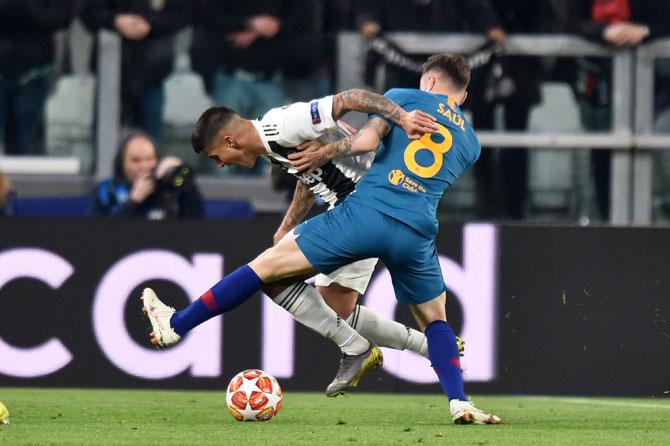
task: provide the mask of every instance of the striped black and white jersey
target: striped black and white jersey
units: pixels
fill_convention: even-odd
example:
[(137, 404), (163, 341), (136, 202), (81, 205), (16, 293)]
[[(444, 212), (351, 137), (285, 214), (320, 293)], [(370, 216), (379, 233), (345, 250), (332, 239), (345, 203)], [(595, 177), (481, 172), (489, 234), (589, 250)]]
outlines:
[(292, 167), (288, 160), (288, 155), (296, 150), (297, 146), (306, 141), (318, 139), (338, 132), (338, 127), (332, 117), (333, 96), (328, 96), (308, 103), (301, 102), (270, 110), (260, 119), (252, 121), (257, 130), (266, 149), (265, 158), (271, 162), (280, 165), (282, 169), (295, 177), (332, 207), (344, 200), (355, 189), (355, 184), (369, 168), (372, 160), (370, 155), (344, 160), (340, 160), (336, 163), (330, 162), (316, 169), (309, 174), (302, 174)]

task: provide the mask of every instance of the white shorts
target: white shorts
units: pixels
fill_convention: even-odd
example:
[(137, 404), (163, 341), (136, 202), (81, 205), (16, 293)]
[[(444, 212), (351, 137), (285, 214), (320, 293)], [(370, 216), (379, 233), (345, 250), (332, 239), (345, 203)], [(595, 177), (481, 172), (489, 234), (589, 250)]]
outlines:
[(344, 266), (334, 271), (328, 275), (320, 274), (315, 277), (315, 286), (327, 286), (334, 282), (340, 285), (354, 290), (361, 294), (365, 293), (378, 260), (377, 258), (371, 258), (358, 261)]

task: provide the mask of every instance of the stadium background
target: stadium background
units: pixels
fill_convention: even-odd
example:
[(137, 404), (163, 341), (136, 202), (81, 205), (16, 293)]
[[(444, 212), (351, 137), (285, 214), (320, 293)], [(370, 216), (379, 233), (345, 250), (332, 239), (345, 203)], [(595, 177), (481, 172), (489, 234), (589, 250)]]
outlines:
[[(440, 211), (439, 252), (456, 265), (465, 266), (463, 239), (467, 221), (478, 220), (495, 235), (485, 251), (491, 254), (491, 269), (464, 276), (463, 295), (453, 290), (449, 309), (459, 330), (479, 312), (492, 315), (485, 328), (488, 350), (467, 338), (465, 365), (481, 360), (490, 376), (470, 382), (468, 389), (475, 393), (666, 396), (670, 364), (669, 283), (670, 205), (667, 96), (655, 94), (667, 82), (670, 41), (664, 36), (631, 49), (619, 49), (588, 39), (557, 19), (538, 29), (509, 28), (509, 54), (542, 58), (541, 100), (531, 108), (529, 127), (520, 135), (506, 131), (500, 103), (495, 105), (495, 126), (481, 141), (498, 156), (511, 148), (528, 145), (528, 196), (521, 219), (501, 214), (483, 217), (476, 211), (477, 182), (471, 171), (448, 192)], [(90, 218), (92, 186), (111, 172), (111, 161), (120, 130), (128, 121), (122, 109), (119, 60), (126, 42), (107, 27), (91, 32), (72, 14), (73, 23), (47, 37), (57, 40), (47, 100), (41, 110), (44, 126), (36, 153), (10, 154), (4, 142), (0, 154), (0, 169), (8, 175), (17, 194), (14, 219), (0, 219), (0, 386), (116, 387), (220, 389), (229, 377), (244, 367), (273, 367), (287, 390), (322, 390), (334, 371), (338, 352), (330, 344), (299, 326), (282, 346), (295, 354), (269, 364), (262, 356), (280, 341), (264, 328), (264, 315), (285, 329), (280, 315), (269, 312), (266, 298), (255, 299), (219, 322), (210, 322), (201, 338), (212, 350), (184, 352), (169, 377), (140, 377), (136, 357), (150, 353), (134, 299), (148, 283), (186, 302), (219, 276), (266, 248), (287, 204), (286, 191), (273, 189), (265, 173), (217, 172), (190, 152), (188, 137), (199, 112), (215, 102), (204, 78), (193, 68), (189, 49), (200, 24), (189, 22), (175, 32), (172, 69), (161, 85), (164, 95), (160, 144), (161, 152), (177, 154), (196, 166), (199, 185), (207, 200), (206, 221), (106, 221)], [(377, 67), (372, 80), (362, 77), (366, 49), (351, 8), (347, 21), (328, 24), (333, 53), (325, 78), (319, 70), (300, 73), (284, 85), (287, 100), (308, 99), (313, 94), (356, 86), (383, 89), (387, 67)], [(616, 60), (611, 76), (614, 93), (613, 124), (599, 133), (583, 124), (572, 82), (559, 70), (566, 60), (583, 60), (587, 56)], [(433, 50), (460, 48), (471, 54), (486, 41), (476, 29), (438, 29), (439, 34), (416, 34), (422, 30), (387, 28), (388, 34), (404, 52), (421, 58)], [(122, 307), (119, 319), (96, 321), (101, 284), (116, 264), (141, 253), (149, 275), (167, 257), (167, 265), (181, 265), (182, 270), (128, 285), (120, 274), (107, 284), (110, 309)], [(589, 150), (594, 146), (614, 150), (611, 171), (611, 216), (599, 213)], [(420, 384), (386, 371), (365, 382), (366, 391), (439, 392), (437, 384)], [(484, 306), (465, 312), (467, 290), (481, 284), (482, 277), (491, 278), (489, 294), (477, 296)], [(127, 329), (135, 350), (112, 354), (117, 334), (111, 329)], [(198, 283), (184, 273), (201, 253), (207, 274)], [(33, 349), (45, 344), (60, 351), (60, 359)], [(59, 272), (61, 284), (49, 285), (38, 277)], [(403, 308), (392, 313), (401, 322), (412, 323)], [(536, 2), (543, 16), (547, 5), (560, 2)], [(11, 49), (13, 36), (0, 33)], [(322, 2), (328, 7), (336, 3), (353, 5), (358, 2)], [(6, 21), (12, 11), (0, 9)], [(178, 284), (187, 280), (192, 290)]]

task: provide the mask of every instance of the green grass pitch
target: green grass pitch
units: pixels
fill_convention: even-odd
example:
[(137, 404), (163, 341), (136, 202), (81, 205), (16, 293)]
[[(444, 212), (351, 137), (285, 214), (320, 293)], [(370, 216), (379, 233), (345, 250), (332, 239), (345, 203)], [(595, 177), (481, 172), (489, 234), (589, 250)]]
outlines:
[(249, 444), (258, 445), (390, 444), (491, 445), (670, 445), (670, 400), (662, 399), (570, 398), (503, 396), (473, 396), (478, 406), (493, 411), (503, 417), (505, 424), (500, 426), (456, 426), (451, 423), (445, 398), (434, 395), (401, 395), (354, 393), (333, 399), (314, 393), (285, 392), (282, 410), (276, 418), (267, 423), (237, 422), (225, 410), (225, 392), (198, 391), (38, 389), (0, 388), (0, 398), (11, 411), (11, 424), (0, 427), (0, 445), (104, 445), (108, 444), (149, 445)]

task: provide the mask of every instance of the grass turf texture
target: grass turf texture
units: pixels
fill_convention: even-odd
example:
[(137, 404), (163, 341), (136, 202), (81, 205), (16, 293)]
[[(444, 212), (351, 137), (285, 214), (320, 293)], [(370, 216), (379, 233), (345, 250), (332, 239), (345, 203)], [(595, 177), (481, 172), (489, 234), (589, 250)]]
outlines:
[(670, 444), (670, 402), (666, 399), (569, 398), (496, 396), (474, 397), (477, 405), (501, 415), (507, 424), (499, 426), (455, 426), (451, 422), (444, 397), (429, 395), (388, 395), (357, 393), (330, 399), (320, 394), (288, 392), (284, 394), (284, 405), (277, 418), (265, 423), (237, 422), (225, 410), (225, 392), (49, 389), (0, 388), (0, 398), (11, 411), (11, 424), (0, 428), (0, 445), (49, 444), (172, 444), (176, 445), (221, 444), (285, 445), (306, 444), (426, 444), (523, 445), (562, 444), (597, 445)]

